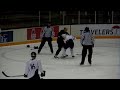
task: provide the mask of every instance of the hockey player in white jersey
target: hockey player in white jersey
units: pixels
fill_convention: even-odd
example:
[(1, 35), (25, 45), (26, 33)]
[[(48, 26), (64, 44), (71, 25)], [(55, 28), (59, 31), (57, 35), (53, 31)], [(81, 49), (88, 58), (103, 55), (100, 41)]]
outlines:
[(31, 54), (32, 59), (27, 62), (26, 65), (24, 77), (25, 77), (29, 79), (34, 79), (36, 80), (40, 79), (39, 70), (41, 74), (41, 77), (45, 76), (45, 72), (42, 67), (41, 61), (40, 60), (36, 60), (36, 54), (37, 53), (33, 52)]
[(64, 39), (65, 47), (64, 45), (63, 56), (64, 57), (68, 56), (66, 55), (66, 51), (69, 47), (71, 52), (72, 57), (75, 57), (74, 54), (73, 50), (74, 46), (74, 41), (72, 41), (76, 38), (74, 36), (70, 35), (62, 34), (62, 36)]

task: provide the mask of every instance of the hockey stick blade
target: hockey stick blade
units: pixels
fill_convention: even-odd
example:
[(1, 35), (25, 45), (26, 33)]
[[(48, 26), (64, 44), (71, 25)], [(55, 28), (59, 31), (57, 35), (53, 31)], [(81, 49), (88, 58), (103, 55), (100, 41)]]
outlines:
[(6, 75), (2, 70), (2, 74), (7, 77), (8, 77), (10, 76)]
[(21, 77), (25, 75), (21, 75), (9, 76), (6, 74), (4, 74), (6, 73), (2, 71), (2, 74), (7, 77)]

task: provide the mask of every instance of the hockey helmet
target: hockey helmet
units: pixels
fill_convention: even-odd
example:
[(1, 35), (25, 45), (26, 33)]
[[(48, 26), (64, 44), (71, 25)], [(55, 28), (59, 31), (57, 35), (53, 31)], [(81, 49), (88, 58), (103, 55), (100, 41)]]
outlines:
[(36, 52), (31, 52), (31, 57), (36, 57), (37, 53), (36, 55)]
[(90, 32), (89, 27), (86, 27), (84, 31), (87, 32), (89, 32), (89, 30)]

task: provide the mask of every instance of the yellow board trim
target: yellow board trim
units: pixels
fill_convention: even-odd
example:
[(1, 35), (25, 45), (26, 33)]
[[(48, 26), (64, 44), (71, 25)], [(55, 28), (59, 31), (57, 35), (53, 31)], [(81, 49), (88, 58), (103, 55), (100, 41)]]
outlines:
[[(18, 42), (12, 42), (4, 43), (0, 43), (0, 47), (6, 46), (19, 45), (24, 44), (37, 43), (41, 42), (41, 40), (26, 40), (28, 41)], [(95, 39), (120, 39), (120, 36), (95, 36)], [(57, 39), (58, 38), (53, 38), (53, 41), (56, 41)], [(79, 36), (77, 37), (76, 38), (76, 39), (80, 39), (80, 36)]]
[[(19, 45), (24, 44), (37, 43), (41, 42), (41, 40), (26, 40), (28, 41), (18, 42), (12, 42), (4, 43), (0, 43), (0, 47), (6, 46)], [(56, 38), (54, 38), (53, 41), (56, 41)]]

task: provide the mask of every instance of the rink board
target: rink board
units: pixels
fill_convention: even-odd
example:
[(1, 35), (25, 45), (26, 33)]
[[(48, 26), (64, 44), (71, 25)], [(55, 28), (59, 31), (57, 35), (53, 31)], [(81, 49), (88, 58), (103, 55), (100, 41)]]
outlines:
[[(89, 28), (91, 32), (95, 37), (95, 39), (119, 39), (120, 37), (120, 24), (81, 24), (79, 25), (60, 25), (54, 26), (52, 27), (54, 31), (54, 34), (53, 41), (55, 41), (57, 36), (58, 32), (64, 28), (65, 27), (69, 28), (68, 29), (68, 33), (72, 34), (74, 36), (78, 39), (80, 39), (80, 37), (83, 32), (85, 28), (85, 27), (89, 27)], [(17, 45), (22, 44), (26, 44), (40, 42), (41, 40), (41, 35), (43, 28), (44, 27), (32, 27), (28, 28), (24, 28), (16, 29), (5, 30), (2, 32), (11, 31), (13, 32), (13, 40), (10, 42), (4, 42), (0, 43), (0, 47), (4, 46)], [(0, 35), (0, 38), (2, 38), (4, 37)]]

